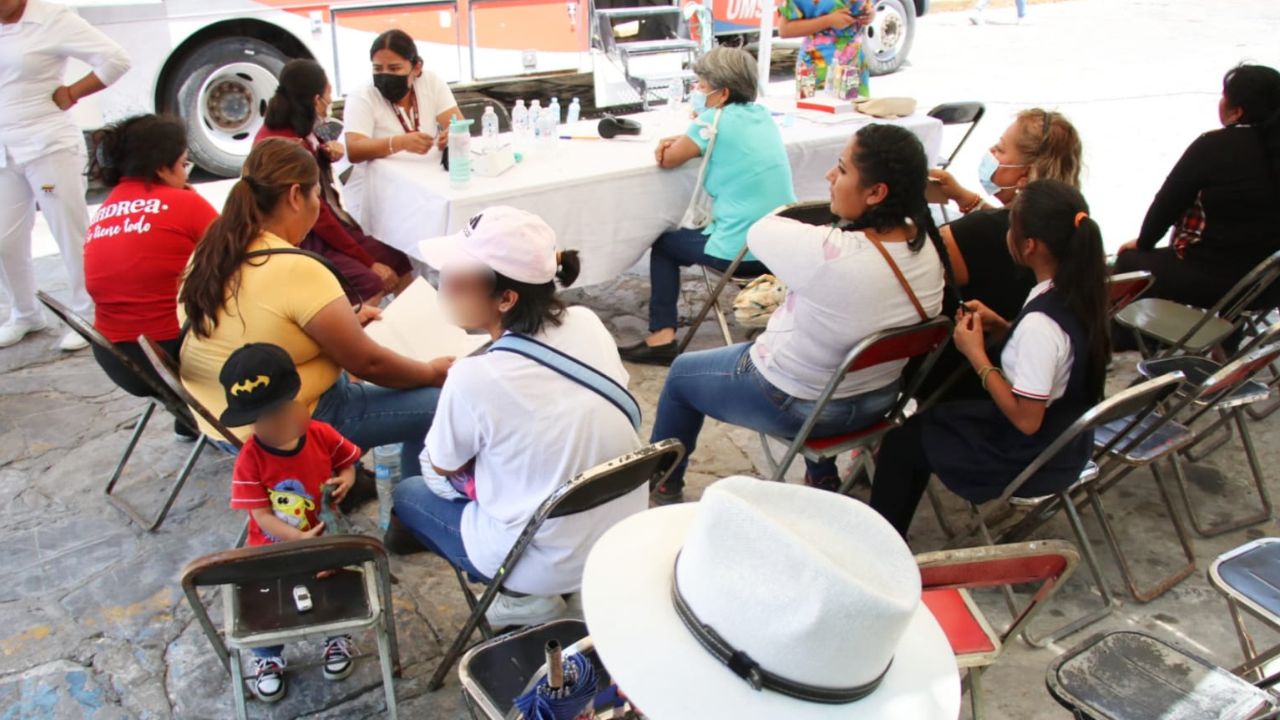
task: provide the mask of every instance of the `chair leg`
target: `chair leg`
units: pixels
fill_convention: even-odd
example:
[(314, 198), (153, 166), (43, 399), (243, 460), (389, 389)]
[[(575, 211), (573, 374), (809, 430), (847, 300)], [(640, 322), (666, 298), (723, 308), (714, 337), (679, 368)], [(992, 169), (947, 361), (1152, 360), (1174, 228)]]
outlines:
[(383, 617), (376, 627), (376, 636), (385, 695), (386, 699), (386, 717), (390, 720), (397, 720), (397, 709), (394, 682), (395, 671), (390, 636), (387, 624), (387, 616), (395, 610), (390, 607), (384, 607), (382, 611)]
[(937, 519), (939, 525), (948, 541), (956, 537), (956, 532), (947, 519), (945, 509), (942, 504), (942, 500), (932, 479), (926, 485), (926, 495)]
[(1196, 559), (1189, 538), (1165, 485), (1157, 465), (1153, 463), (1150, 469), (1188, 563), (1158, 581), (1152, 588), (1144, 589), (1138, 586), (1136, 578), (1126, 556), (1121, 549), (1116, 535), (1106, 515), (1100, 494), (1093, 488), (1088, 489), (1088, 497), (1103, 530), (1104, 536), (1131, 593), (1135, 600), (1145, 603), (1151, 601), (1194, 573), (1196, 566)]
[(968, 675), (970, 695), (971, 711), (973, 720), (979, 720), (981, 716), (981, 709), (983, 702), (982, 682), (981, 681), (982, 668), (976, 667), (968, 669), (967, 677)]
[(1103, 576), (1100, 565), (1077, 509), (1073, 501), (1064, 493), (1060, 496), (1060, 503), (1067, 516), (1080, 551), (1084, 558), (1102, 601), (1103, 605), (1072, 622), (1068, 623), (1049, 633), (1038, 637), (1032, 634), (1028, 628), (1022, 635), (1023, 639), (1034, 647), (1043, 648), (1105, 618), (1113, 612), (1118, 604)]
[[(1231, 618), (1236, 631), (1245, 662), (1253, 661), (1257, 656), (1256, 646), (1246, 626), (1238, 605), (1232, 598), (1228, 597), (1227, 602)], [(1263, 678), (1263, 671), (1259, 668), (1253, 673), (1259, 681)]]
[[(1189, 445), (1179, 451), (1182, 456), (1193, 463), (1202, 461), (1221, 448), (1229, 443), (1233, 435), (1232, 429), (1230, 424), (1232, 413), (1228, 411), (1219, 411), (1219, 418), (1197, 434), (1197, 439)], [(1194, 451), (1203, 443), (1212, 439), (1202, 451)]]
[(722, 331), (726, 337), (726, 345), (732, 344), (731, 337), (728, 333), (727, 324), (717, 301), (720, 294), (730, 281), (738, 265), (738, 261), (734, 261), (720, 276), (720, 280), (713, 286), (705, 266), (701, 267), (704, 281), (708, 291), (708, 297), (690, 325), (685, 332), (677, 347), (677, 354), (682, 354), (686, 349), (709, 312), (714, 308), (720, 322)]
[[(474, 612), (478, 605), (478, 601), (467, 582), (466, 577), (460, 569), (453, 567), (454, 572), (465, 600), (466, 600), (469, 609)], [(486, 618), (482, 616), (478, 628), (481, 634), (484, 639), (490, 639), (495, 635)]]
[[(106, 497), (110, 504), (115, 507), (137, 524), (149, 532), (153, 532), (161, 526), (185, 483), (189, 477), (207, 441), (203, 436), (196, 439), (193, 447), (171, 486), (164, 502), (155, 516), (146, 519), (138, 510), (123, 499), (110, 492), (118, 480), (118, 474), (123, 468), (123, 462), (117, 468), (117, 475), (113, 477), (106, 489)], [(131, 453), (140, 433), (141, 423), (130, 442), (128, 452)], [(149, 415), (154, 405), (145, 414)]]
[(473, 634), (483, 622), (487, 628), (484, 614), (493, 601), (500, 589), (500, 579), (491, 583), (478, 601), (471, 594), (469, 588), (465, 588), (465, 579), (461, 577), (461, 572), (457, 571), (460, 581), (464, 582), (465, 595), (469, 597), (468, 604), (472, 606), (471, 612), (458, 634), (442, 658), (428, 683), (428, 691), (433, 692), (442, 687), (446, 676), (463, 653)]
[(247, 720), (247, 710), (245, 694), (245, 682), (241, 662), (241, 655), (239, 649), (232, 648), (230, 652), (229, 663), (233, 688), (233, 701), (235, 705), (236, 716), (238, 720)]
[(157, 404), (156, 400), (149, 400), (145, 409), (135, 422), (135, 427), (127, 444), (108, 482), (104, 491), (107, 495), (111, 494), (135, 448), (144, 430), (153, 414)]
[(1261, 510), (1243, 517), (1214, 524), (1205, 524), (1196, 511), (1196, 504), (1191, 501), (1184, 472), (1177, 457), (1172, 458), (1176, 487), (1187, 512), (1191, 525), (1200, 536), (1208, 538), (1214, 537), (1267, 521), (1272, 517), (1272, 504), (1264, 481), (1264, 477), (1242, 409), (1238, 407), (1231, 410), (1230, 415), (1236, 426), (1253, 479), (1254, 489), (1261, 503)]
[(246, 520), (238, 537), (235, 547), (238, 549), (245, 546), (249, 530), (249, 521)]

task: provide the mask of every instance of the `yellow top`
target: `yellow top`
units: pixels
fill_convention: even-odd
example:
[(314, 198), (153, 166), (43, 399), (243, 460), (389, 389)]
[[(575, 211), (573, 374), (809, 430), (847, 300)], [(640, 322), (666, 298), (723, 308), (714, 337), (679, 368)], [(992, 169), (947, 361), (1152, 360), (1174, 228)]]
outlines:
[[(187, 334), (180, 353), (180, 375), (186, 389), (217, 417), (226, 409), (225, 391), (219, 381), (220, 370), (231, 353), (247, 343), (268, 342), (284, 348), (296, 364), (301, 380), (301, 386), (297, 399), (313, 412), (320, 396), (335, 383), (342, 369), (302, 329), (319, 311), (334, 300), (345, 296), (340, 283), (326, 267), (312, 258), (290, 254), (279, 254), (252, 259), (241, 266), (238, 296), (230, 296), (217, 317), (218, 323), (210, 337), (199, 337), (192, 331)], [(276, 235), (264, 232), (247, 250), (294, 247)], [(203, 419), (196, 416), (201, 430), (215, 439), (221, 437)], [(243, 440), (251, 433), (251, 426), (231, 429)], [(185, 309), (179, 304), (179, 322), (186, 322)]]

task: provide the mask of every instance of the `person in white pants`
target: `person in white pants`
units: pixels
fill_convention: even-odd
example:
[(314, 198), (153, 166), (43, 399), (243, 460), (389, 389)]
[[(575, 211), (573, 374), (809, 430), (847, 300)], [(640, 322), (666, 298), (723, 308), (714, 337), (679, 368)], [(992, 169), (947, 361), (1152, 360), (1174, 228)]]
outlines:
[[(0, 347), (12, 346), (30, 333), (44, 328), (47, 324), (37, 302), (31, 244), (37, 206), (44, 215), (59, 246), (68, 276), (73, 310), (91, 321), (94, 308), (84, 284), (83, 245), (88, 223), (86, 200), (86, 152), (83, 136), (66, 112), (81, 99), (107, 87), (126, 73), (131, 62), (123, 49), (65, 6), (38, 0), (0, 0), (0, 283), (7, 291), (11, 303), (9, 319), (0, 326)], [(92, 70), (70, 85), (62, 84), (67, 62), (72, 57), (89, 65)], [(78, 335), (68, 332), (59, 343), (63, 350), (75, 350), (87, 345)]]

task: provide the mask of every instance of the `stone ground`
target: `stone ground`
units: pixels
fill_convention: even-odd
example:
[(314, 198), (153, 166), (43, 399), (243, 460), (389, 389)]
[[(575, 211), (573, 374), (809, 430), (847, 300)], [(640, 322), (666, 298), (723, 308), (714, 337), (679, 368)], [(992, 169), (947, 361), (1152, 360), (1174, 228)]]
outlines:
[[(0, 567), (0, 718), (230, 718), (230, 686), (181, 595), (177, 577), (186, 561), (233, 545), (243, 519), (226, 508), (230, 460), (210, 451), (203, 456), (162, 530), (154, 534), (141, 533), (99, 496), (142, 403), (113, 389), (87, 352), (60, 354), (51, 330), (0, 353), (0, 492), (12, 499), (0, 507), (0, 543), (11, 549), (11, 560)], [(1186, 142), (1214, 124), (1215, 89), (1224, 69), (1245, 59), (1280, 66), (1274, 35), (1280, 8), (1273, 0), (1236, 0), (1207, 8), (1194, 0), (1079, 0), (1035, 5), (1024, 27), (998, 23), (971, 29), (961, 14), (940, 14), (923, 20), (908, 69), (877, 81), (876, 94), (913, 94), (924, 105), (955, 99), (985, 98), (990, 114), (956, 162), (966, 179), (983, 149), (1001, 132), (1009, 114), (1024, 103), (1041, 103), (1072, 116), (1086, 141), (1086, 190), (1113, 246), (1132, 236), (1150, 196)], [(420, 555), (392, 561), (404, 676), (396, 685), (405, 718), (462, 718), (456, 677), (439, 693), (427, 694), (424, 686), (446, 641), (463, 620), (465, 605), (444, 562)], [(1240, 655), (1221, 597), (1208, 586), (1203, 572), (1216, 555), (1254, 537), (1277, 534), (1274, 523), (1208, 540), (1195, 538), (1198, 572), (1163, 597), (1144, 605), (1128, 600), (1095, 630), (1131, 628), (1156, 634), (1229, 667)], [(1044, 668), (1083, 634), (1041, 651), (1016, 642), (986, 676), (987, 718), (1067, 718), (1044, 691)], [(293, 677), (289, 698), (270, 710), (251, 705), (251, 716), (285, 718), (379, 718), (383, 712), (376, 667), (366, 664), (346, 683), (327, 684), (313, 671)], [(1170, 568), (1177, 552), (1163, 508), (1147, 477), (1134, 476), (1108, 496), (1108, 509), (1144, 578)], [(689, 476), (693, 498), (714, 479), (737, 473), (759, 474), (764, 465), (755, 435), (711, 422), (704, 433)], [(152, 508), (190, 447), (173, 441), (167, 421), (159, 417), (136, 451), (120, 490), (129, 500)], [(601, 313), (623, 343), (644, 331), (645, 279), (634, 273), (575, 295)], [(1210, 517), (1245, 508), (1250, 501), (1243, 455), (1232, 446), (1209, 459), (1227, 478), (1200, 477), (1192, 486), (1193, 503)], [(1075, 616), (1095, 600), (1079, 578), (1068, 584), (1040, 624)], [(633, 367), (632, 383), (650, 423), (664, 373), (660, 368)], [(1251, 425), (1263, 465), (1269, 473), (1280, 463), (1275, 417)], [(916, 552), (937, 549), (945, 542), (931, 511), (923, 508), (911, 541)], [(66, 285), (55, 257), (37, 261), (41, 286), (59, 295)], [(1123, 387), (1132, 375), (1132, 356), (1117, 359), (1113, 387)], [(683, 312), (690, 315), (701, 294), (692, 274), (686, 284)], [(1064, 521), (1048, 524), (1040, 536), (1070, 538)], [(999, 597), (979, 596), (979, 602), (1003, 622)], [(698, 346), (717, 343), (713, 326), (704, 326)], [(1103, 563), (1116, 592), (1123, 586), (1109, 559)], [(226, 184), (210, 183), (201, 187), (217, 202)], [(291, 647), (289, 657), (305, 661), (317, 650)], [(371, 508), (366, 508), (357, 526), (372, 528)], [(1092, 518), (1085, 517), (1092, 536), (1100, 536)], [(362, 650), (373, 650), (372, 638), (361, 639)]]

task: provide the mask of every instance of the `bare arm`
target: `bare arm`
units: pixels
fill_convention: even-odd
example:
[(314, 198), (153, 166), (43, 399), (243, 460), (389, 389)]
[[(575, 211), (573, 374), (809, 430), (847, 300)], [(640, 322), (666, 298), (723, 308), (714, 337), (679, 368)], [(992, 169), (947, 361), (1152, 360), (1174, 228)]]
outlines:
[(656, 156), (659, 166), (665, 169), (672, 169), (680, 166), (693, 159), (702, 156), (702, 150), (695, 142), (685, 135), (665, 139), (660, 141)]
[(258, 526), (263, 532), (281, 541), (291, 541), (317, 537), (324, 531), (324, 523), (320, 522), (315, 526), (305, 531), (295, 528), (275, 515), (270, 508), (253, 508), (250, 512)]
[(969, 274), (966, 262), (960, 250), (949, 225), (943, 225), (939, 230), (946, 247), (955, 282), (962, 287), (969, 285)]
[(346, 135), (348, 159), (354, 163), (363, 162), (388, 157), (396, 153), (404, 151), (416, 154), (424, 154), (430, 150), (434, 142), (433, 136), (420, 132), (407, 133), (383, 138), (371, 138), (358, 133), (348, 132)]
[(335, 299), (318, 312), (302, 329), (319, 344), (326, 354), (350, 373), (384, 387), (400, 389), (442, 385), (453, 358), (438, 358), (428, 363), (419, 362), (398, 354), (372, 340), (363, 330), (345, 297)]
[(453, 118), (464, 119), (463, 115), (458, 107), (455, 106), (437, 115), (436, 121), (438, 130), (436, 141), (436, 147), (442, 150), (447, 146), (450, 122)]
[(784, 38), (804, 37), (813, 35), (832, 28), (830, 16), (821, 16), (816, 18), (791, 20), (782, 17), (779, 26), (779, 37)]

